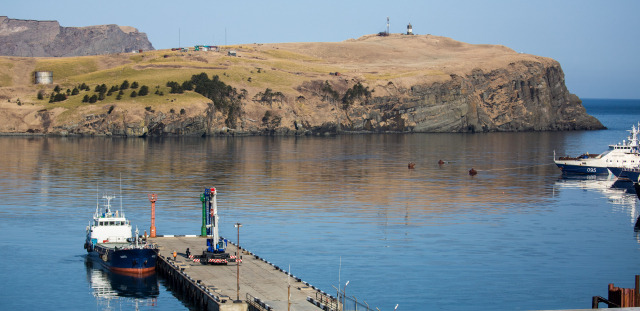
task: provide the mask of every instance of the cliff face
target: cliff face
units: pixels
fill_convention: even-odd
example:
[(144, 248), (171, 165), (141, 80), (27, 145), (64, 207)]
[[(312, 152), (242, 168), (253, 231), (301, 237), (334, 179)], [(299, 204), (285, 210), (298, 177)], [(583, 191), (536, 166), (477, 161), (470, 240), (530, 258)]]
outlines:
[(578, 97), (568, 92), (564, 82), (564, 75), (558, 63), (554, 62), (549, 66), (539, 62), (526, 62), (511, 63), (507, 68), (496, 69), (486, 72), (480, 69), (475, 69), (467, 76), (452, 75), (448, 81), (413, 85), (407, 88), (398, 88), (391, 82), (383, 88), (389, 95), (378, 97), (365, 101), (346, 111), (347, 116), (342, 122), (342, 129), (349, 130), (417, 132), (463, 132), (532, 131), (602, 129), (602, 124), (595, 118), (587, 114)]
[(128, 52), (136, 50), (154, 50), (146, 35), (131, 27), (122, 27), (115, 25), (106, 25), (83, 27), (61, 27), (57, 21), (40, 21), (11, 19), (0, 15), (0, 55), (27, 57), (47, 57), (80, 56)]
[[(72, 89), (80, 83), (118, 85), (131, 74), (142, 85), (147, 84), (157, 92), (142, 99), (129, 96), (131, 89), (118, 100), (113, 94), (93, 104), (81, 102), (81, 97), (96, 95), (96, 91), (83, 91), (61, 103), (46, 104), (46, 100), (17, 103), (20, 98), (34, 98), (39, 89), (49, 98), (54, 86), (25, 86), (16, 82), (14, 87), (0, 88), (0, 113), (0, 132), (26, 132), (60, 134), (144, 136), (191, 135), (323, 135), (356, 132), (473, 132), (591, 130), (604, 128), (598, 120), (587, 114), (578, 97), (567, 90), (561, 65), (553, 59), (515, 52), (503, 46), (467, 44), (443, 37), (392, 35), (388, 37), (365, 36), (359, 39), (336, 43), (257, 44), (233, 47), (239, 57), (228, 56), (226, 51), (190, 52), (161, 51), (145, 53), (134, 59), (127, 54), (90, 57), (99, 71), (121, 66), (127, 74), (108, 80), (85, 81), (87, 72), (66, 78), (69, 82), (61, 87)], [(225, 91), (209, 98), (189, 91), (184, 94), (174, 94), (157, 76), (182, 84), (187, 76), (204, 71), (211, 79), (215, 75), (226, 84)], [(22, 70), (24, 76), (31, 76), (34, 66), (33, 58), (22, 62), (16, 58), (10, 60), (13, 71)], [(101, 26), (90, 32), (83, 31), (77, 35), (102, 36), (96, 29), (112, 33), (109, 37), (117, 37), (118, 29)], [(60, 32), (71, 38), (77, 29), (69, 28)], [(97, 51), (104, 46), (93, 44)], [(62, 49), (64, 41), (57, 41)], [(38, 34), (46, 37), (47, 31)]]

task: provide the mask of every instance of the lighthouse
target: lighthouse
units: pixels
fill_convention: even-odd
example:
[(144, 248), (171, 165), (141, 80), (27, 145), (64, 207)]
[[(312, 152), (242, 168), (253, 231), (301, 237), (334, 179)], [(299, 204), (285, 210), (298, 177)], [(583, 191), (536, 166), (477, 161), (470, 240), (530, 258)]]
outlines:
[(407, 33), (405, 34), (409, 35), (413, 35), (412, 28), (412, 26), (410, 22), (407, 26)]

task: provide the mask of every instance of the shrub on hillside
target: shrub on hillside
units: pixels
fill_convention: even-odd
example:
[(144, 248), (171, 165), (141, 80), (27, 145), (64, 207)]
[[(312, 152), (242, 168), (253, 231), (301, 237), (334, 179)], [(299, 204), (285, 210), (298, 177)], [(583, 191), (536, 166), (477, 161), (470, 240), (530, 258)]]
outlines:
[(166, 86), (170, 88), (170, 93), (175, 93), (173, 94), (179, 93), (177, 94), (182, 94), (184, 91), (181, 86), (181, 85), (176, 82), (172, 81), (168, 81)]
[(139, 91), (138, 92), (138, 96), (144, 96), (148, 95), (149, 91), (149, 90), (148, 86), (144, 85), (142, 86), (141, 86)]
[(59, 102), (63, 101), (67, 99), (67, 96), (65, 94), (61, 93), (56, 93), (50, 100), (49, 102), (51, 103), (54, 102)]

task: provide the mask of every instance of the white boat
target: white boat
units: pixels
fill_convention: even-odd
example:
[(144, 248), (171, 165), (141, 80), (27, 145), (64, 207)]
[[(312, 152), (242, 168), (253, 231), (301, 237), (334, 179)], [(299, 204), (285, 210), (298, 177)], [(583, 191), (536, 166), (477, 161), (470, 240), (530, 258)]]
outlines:
[(110, 201), (116, 197), (112, 195), (106, 195), (102, 197), (105, 201), (104, 208), (102, 212), (97, 204), (92, 220), (86, 230), (86, 240), (84, 246), (90, 256), (96, 257), (98, 261), (111, 271), (125, 274), (138, 275), (153, 273), (156, 263), (156, 255), (155, 246), (148, 244), (140, 238), (137, 228), (135, 235), (132, 235), (132, 227), (129, 220), (126, 219), (123, 211), (112, 211)]
[(630, 135), (626, 141), (614, 145), (610, 145), (608, 150), (600, 154), (592, 154), (586, 153), (577, 157), (571, 157), (567, 156), (557, 158), (554, 151), (554, 163), (561, 169), (563, 173), (574, 174), (609, 174), (610, 170), (615, 176), (616, 168), (630, 168), (640, 166), (640, 144), (639, 140), (640, 130), (640, 122), (636, 128), (635, 124), (630, 131)]

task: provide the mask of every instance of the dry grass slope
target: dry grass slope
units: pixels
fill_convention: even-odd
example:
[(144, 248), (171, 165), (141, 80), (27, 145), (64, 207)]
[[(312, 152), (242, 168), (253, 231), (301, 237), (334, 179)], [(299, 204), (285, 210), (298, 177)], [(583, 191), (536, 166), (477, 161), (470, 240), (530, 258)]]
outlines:
[[(254, 44), (223, 47), (217, 52), (157, 50), (138, 54), (120, 54), (63, 58), (30, 58), (0, 57), (0, 111), (18, 110), (22, 113), (35, 115), (37, 111), (44, 109), (57, 111), (60, 121), (71, 122), (82, 119), (87, 112), (96, 113), (105, 112), (112, 104), (121, 110), (151, 106), (158, 111), (166, 112), (184, 109), (195, 114), (210, 100), (192, 92), (181, 94), (170, 94), (165, 82), (174, 81), (181, 83), (194, 75), (205, 71), (210, 77), (218, 75), (222, 81), (239, 90), (246, 90), (248, 99), (268, 88), (284, 94), (287, 98), (294, 99), (300, 97), (299, 86), (308, 81), (336, 79), (330, 73), (340, 72), (341, 79), (354, 83), (359, 81), (373, 88), (393, 82), (398, 87), (447, 81), (451, 75), (467, 75), (477, 68), (487, 71), (497, 68), (503, 68), (512, 62), (526, 60), (549, 63), (553, 60), (531, 55), (521, 54), (502, 46), (465, 44), (448, 38), (428, 35), (422, 36), (393, 35), (386, 37), (368, 35), (358, 39), (335, 43), (302, 43)], [(92, 105), (80, 102), (85, 91), (60, 103), (49, 104), (47, 98), (38, 101), (36, 94), (41, 90), (50, 94), (56, 84), (65, 90), (86, 82), (92, 89), (97, 85), (105, 83), (108, 87), (121, 84), (123, 80), (135, 81), (150, 88), (150, 96), (134, 98), (126, 96), (117, 102), (114, 95)], [(34, 71), (53, 71), (54, 85), (43, 86), (32, 84)], [(252, 117), (256, 118), (264, 114), (264, 107), (259, 107), (249, 102), (245, 108)], [(291, 109), (307, 115), (313, 114), (313, 109), (297, 101)], [(15, 118), (15, 114), (5, 113), (0, 115), (0, 124), (11, 124), (6, 118)], [(22, 127), (0, 126), (0, 132), (17, 131)], [(238, 56), (227, 56), (228, 50), (235, 50)], [(154, 95), (155, 90), (163, 92), (164, 96)]]

